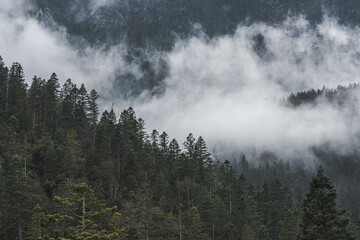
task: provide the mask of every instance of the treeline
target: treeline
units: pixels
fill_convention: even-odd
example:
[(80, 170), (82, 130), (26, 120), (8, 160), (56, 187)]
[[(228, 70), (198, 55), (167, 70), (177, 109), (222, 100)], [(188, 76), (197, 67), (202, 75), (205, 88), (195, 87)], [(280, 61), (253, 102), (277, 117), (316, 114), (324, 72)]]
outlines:
[(351, 84), (347, 87), (339, 85), (337, 88), (331, 89), (325, 87), (325, 86), (321, 89), (314, 90), (314, 89), (292, 93), (290, 95), (287, 100), (289, 104), (296, 107), (305, 104), (311, 104), (315, 105), (321, 101), (326, 101), (340, 106), (346, 104), (356, 103), (358, 100), (358, 96), (357, 91), (359, 91), (359, 85), (355, 83)]
[[(359, 234), (357, 222), (349, 222), (349, 216), (336, 208), (336, 193), (329, 180), (320, 168), (302, 205), (297, 203), (302, 197), (295, 190), (285, 186), (280, 180), (269, 181), (260, 187), (249, 183), (244, 174), (238, 175), (229, 161), (220, 162), (213, 160), (202, 137), (195, 138), (190, 133), (182, 145), (167, 135), (158, 131), (146, 132), (144, 121), (136, 116), (132, 108), (123, 111), (118, 119), (113, 110), (103, 112), (100, 117), (97, 101), (99, 97), (95, 90), (87, 91), (84, 85), (78, 87), (69, 79), (61, 87), (55, 73), (47, 80), (35, 76), (30, 86), (26, 84), (22, 67), (19, 63), (14, 63), (8, 70), (1, 58), (0, 63), (0, 207), (0, 239), (198, 239), (226, 239), (257, 240), (284, 239), (353, 239), (348, 233)], [(250, 172), (245, 156), (242, 160), (244, 171)]]

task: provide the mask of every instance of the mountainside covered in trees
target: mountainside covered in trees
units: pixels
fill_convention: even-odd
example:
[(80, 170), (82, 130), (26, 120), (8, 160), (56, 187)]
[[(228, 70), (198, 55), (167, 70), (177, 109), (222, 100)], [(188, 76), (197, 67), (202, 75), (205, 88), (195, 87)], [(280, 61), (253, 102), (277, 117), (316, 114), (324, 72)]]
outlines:
[[(190, 133), (183, 144), (158, 131), (146, 132), (144, 121), (136, 116), (132, 108), (124, 110), (118, 118), (113, 110), (103, 112), (100, 117), (97, 102), (99, 96), (95, 90), (87, 91), (84, 85), (76, 86), (69, 78), (61, 88), (55, 73), (47, 80), (35, 76), (30, 86), (25, 83), (23, 68), (16, 62), (9, 68), (0, 60), (0, 235), (0, 239), (239, 239), (243, 240), (294, 239), (352, 239), (349, 234), (359, 238), (359, 218), (358, 191), (350, 189), (359, 182), (359, 165), (355, 162), (359, 155), (341, 156), (324, 151), (317, 150), (326, 170), (335, 182), (335, 188), (344, 187), (347, 191), (340, 191), (338, 205), (346, 207), (348, 213), (336, 209), (336, 192), (321, 168), (313, 179), (314, 172), (301, 165), (278, 160), (269, 153), (264, 153), (257, 164), (251, 163), (243, 155), (238, 163), (234, 158), (222, 162), (212, 158), (202, 137), (196, 138)], [(305, 98), (300, 94), (290, 96), (289, 101), (296, 106)], [(318, 90), (315, 95), (321, 95), (322, 90)]]
[(360, 3), (355, 0), (306, 0), (220, 0), (159, 0), (155, 1), (143, 0), (104, 1), (100, 3), (90, 0), (72, 0), (60, 1), (34, 0), (35, 9), (32, 14), (36, 15), (39, 19), (51, 26), (57, 25), (64, 26), (71, 35), (84, 38), (91, 44), (106, 44), (113, 45), (123, 41), (133, 47), (154, 47), (160, 49), (169, 50), (177, 38), (186, 38), (195, 33), (193, 24), (199, 24), (208, 36), (213, 37), (233, 33), (240, 23), (250, 24), (254, 22), (279, 23), (283, 21), (289, 16), (303, 15), (313, 23), (321, 21), (324, 15), (335, 16), (343, 23), (353, 25), (360, 23), (359, 12)]

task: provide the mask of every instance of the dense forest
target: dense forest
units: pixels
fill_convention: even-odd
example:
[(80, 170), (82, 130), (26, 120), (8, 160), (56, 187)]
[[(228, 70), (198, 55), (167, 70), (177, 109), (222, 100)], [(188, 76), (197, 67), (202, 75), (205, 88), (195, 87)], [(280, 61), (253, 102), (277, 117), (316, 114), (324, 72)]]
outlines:
[[(193, 239), (289, 240), (296, 239), (360, 239), (358, 202), (347, 205), (348, 212), (338, 209), (336, 189), (324, 172), (332, 173), (329, 167), (319, 167), (317, 173), (306, 169), (302, 166), (276, 160), (271, 153), (264, 153), (257, 164), (248, 161), (244, 154), (238, 159), (222, 160), (212, 157), (202, 137), (195, 137), (190, 133), (183, 143), (169, 137), (166, 132), (146, 131), (144, 120), (138, 118), (132, 108), (125, 109), (118, 118), (113, 110), (105, 111), (100, 115), (98, 103), (99, 95), (95, 90), (87, 91), (83, 84), (79, 87), (69, 79), (61, 86), (55, 73), (47, 80), (35, 76), (29, 87), (25, 81), (23, 69), (19, 63), (14, 63), (8, 69), (0, 57), (0, 239)], [(288, 101), (297, 107), (306, 98), (302, 92), (290, 96)], [(314, 92), (316, 96), (324, 95), (325, 89)], [(309, 90), (308, 97), (314, 98), (313, 92)]]

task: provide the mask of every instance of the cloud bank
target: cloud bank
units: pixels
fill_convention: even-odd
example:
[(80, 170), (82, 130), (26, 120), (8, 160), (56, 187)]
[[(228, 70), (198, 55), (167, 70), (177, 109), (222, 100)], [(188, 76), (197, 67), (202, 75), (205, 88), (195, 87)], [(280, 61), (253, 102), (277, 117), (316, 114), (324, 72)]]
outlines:
[[(276, 151), (280, 156), (287, 157), (309, 154), (312, 147), (327, 144), (346, 152), (359, 142), (356, 134), (359, 130), (360, 115), (350, 107), (339, 108), (324, 101), (315, 107), (305, 106), (296, 109), (287, 107), (282, 101), (292, 92), (313, 88), (334, 87), (360, 81), (360, 29), (339, 25), (334, 19), (326, 18), (316, 26), (312, 26), (303, 18), (289, 18), (280, 25), (275, 26), (259, 23), (248, 26), (240, 25), (234, 34), (211, 39), (201, 34), (184, 41), (178, 41), (172, 51), (165, 53), (153, 53), (154, 63), (161, 57), (168, 63), (169, 73), (164, 83), (165, 91), (162, 95), (152, 96), (146, 92), (133, 101), (113, 98), (113, 82), (119, 71), (126, 71), (141, 75), (136, 64), (130, 65), (124, 61), (126, 49), (126, 45), (96, 49), (86, 46), (80, 51), (68, 43), (66, 29), (49, 30), (37, 21), (24, 14), (29, 6), (20, 1), (3, 0), (4, 4), (0, 11), (0, 53), (8, 65), (15, 61), (19, 62), (23, 65), (28, 83), (34, 75), (46, 78), (53, 72), (57, 73), (62, 82), (70, 77), (77, 83), (85, 83), (87, 87), (97, 89), (102, 96), (103, 106), (110, 107), (114, 102), (117, 113), (131, 105), (146, 122), (148, 130), (155, 129), (168, 132), (170, 136), (183, 141), (189, 132), (205, 138), (210, 149), (215, 149), (217, 153), (236, 151), (251, 151), (255, 148), (260, 152), (265, 150)], [(93, 7), (98, 7), (108, 1), (95, 1)]]
[(178, 42), (174, 50), (167, 55), (170, 71), (169, 76), (166, 80), (166, 93), (160, 97), (154, 97), (149, 101), (134, 102), (135, 109), (146, 119), (149, 126), (167, 131), (172, 135), (184, 139), (188, 132), (193, 132), (196, 136), (202, 135), (218, 152), (236, 150), (247, 151), (256, 147), (259, 151), (266, 150), (274, 151), (285, 157), (307, 154), (312, 147), (328, 143), (332, 146), (346, 151), (352, 144), (358, 143), (356, 134), (359, 130), (359, 117), (346, 107), (341, 109), (325, 102), (315, 108), (309, 106), (293, 109), (286, 106), (281, 99), (288, 96), (292, 92), (314, 88), (335, 87), (339, 84), (345, 85), (359, 81), (360, 77), (360, 46), (358, 40), (360, 36), (359, 28), (353, 29), (338, 25), (335, 20), (327, 18), (313, 29), (304, 18), (289, 19), (279, 26), (271, 26), (259, 23), (248, 26), (239, 26), (234, 36), (225, 36), (210, 40), (205, 37), (195, 37), (183, 42)]
[(19, 0), (2, 0), (2, 5), (0, 9), (0, 53), (8, 67), (14, 62), (20, 62), (24, 68), (27, 82), (30, 83), (33, 76), (39, 76), (43, 78), (48, 78), (55, 71), (62, 83), (70, 77), (77, 84), (86, 83), (87, 88), (96, 88), (99, 92), (108, 93), (112, 88), (112, 84), (119, 69), (126, 69), (126, 71), (137, 73), (137, 66), (127, 64), (123, 57), (126, 51), (126, 46), (120, 44), (109, 49), (101, 48), (96, 49), (85, 45), (82, 49), (77, 49), (70, 44), (67, 38), (67, 34), (66, 29), (62, 28), (55, 30), (49, 29), (35, 19), (29, 17), (26, 13), (32, 6), (25, 1)]

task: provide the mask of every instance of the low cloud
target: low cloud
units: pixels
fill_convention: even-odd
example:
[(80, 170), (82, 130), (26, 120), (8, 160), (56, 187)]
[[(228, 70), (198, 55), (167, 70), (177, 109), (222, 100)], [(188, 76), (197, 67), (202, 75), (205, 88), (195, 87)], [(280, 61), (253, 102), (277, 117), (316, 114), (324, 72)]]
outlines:
[(105, 50), (105, 48), (94, 48), (84, 45), (82, 49), (78, 49), (72, 46), (68, 41), (66, 29), (60, 27), (56, 30), (49, 29), (35, 19), (28, 16), (26, 13), (31, 6), (20, 0), (11, 1), (7, 0), (2, 4), (0, 11), (0, 53), (8, 67), (14, 62), (20, 62), (24, 68), (27, 82), (30, 83), (33, 76), (37, 75), (43, 78), (48, 78), (55, 71), (63, 83), (68, 77), (78, 84), (85, 83), (88, 88), (95, 88), (99, 91), (106, 94), (110, 92), (116, 75), (122, 69), (139, 75), (137, 66), (127, 64), (123, 57), (126, 52), (126, 46), (121, 44)]
[(108, 6), (110, 6), (116, 3), (116, 0), (91, 0), (90, 5), (90, 9), (91, 7), (92, 11), (95, 11), (101, 7)]
[[(22, 63), (29, 84), (34, 75), (46, 78), (53, 72), (57, 73), (62, 82), (69, 78), (73, 79), (76, 83), (85, 83), (87, 87), (97, 89), (103, 97), (102, 105), (108, 107), (113, 103), (117, 113), (131, 105), (135, 110), (147, 123), (147, 128), (165, 131), (182, 142), (189, 132), (205, 138), (210, 149), (215, 149), (217, 153), (237, 151), (273, 151), (286, 158), (311, 155), (310, 149), (314, 146), (329, 144), (340, 151), (347, 151), (358, 143), (359, 115), (350, 104), (340, 108), (324, 101), (315, 107), (307, 106), (296, 108), (289, 108), (284, 102), (291, 92), (313, 88), (334, 87), (360, 81), (360, 29), (339, 25), (333, 18), (325, 18), (319, 25), (311, 26), (305, 18), (289, 18), (281, 24), (275, 26), (262, 23), (256, 23), (249, 26), (240, 25), (234, 35), (227, 35), (212, 39), (200, 34), (187, 40), (177, 42), (169, 53), (154, 53), (149, 58), (155, 62), (162, 57), (167, 63), (170, 72), (164, 81), (165, 90), (163, 94), (154, 96), (145, 92), (139, 97), (131, 101), (112, 97), (114, 79), (123, 72), (130, 72), (136, 75), (141, 75), (136, 64), (129, 64), (125, 62), (126, 45), (119, 45), (108, 49), (85, 46), (80, 50), (72, 46), (67, 40), (66, 29), (50, 30), (37, 21), (24, 14), (29, 6), (18, 0), (14, 1), (6, 0), (0, 10), (0, 52), (8, 66), (15, 61)], [(93, 1), (94, 9), (112, 1)]]
[(335, 20), (326, 18), (318, 25), (313, 27), (303, 18), (289, 19), (280, 26), (271, 26), (261, 23), (248, 26), (239, 26), (235, 34), (231, 36), (225, 36), (210, 40), (204, 37), (196, 37), (178, 43), (172, 52), (167, 55), (170, 72), (166, 81), (166, 90), (163, 96), (153, 97), (148, 102), (140, 101), (134, 103), (135, 108), (147, 121), (149, 127), (165, 130), (180, 139), (185, 139), (188, 132), (203, 136), (217, 152), (246, 151), (255, 148), (260, 152), (266, 150), (273, 151), (284, 157), (310, 154), (311, 147), (327, 144), (345, 151), (351, 145), (358, 143), (356, 133), (360, 130), (358, 124), (360, 119), (349, 113), (350, 108), (339, 108), (326, 102), (320, 103), (316, 107), (306, 106), (294, 109), (287, 107), (284, 101), (292, 92), (314, 88), (335, 87), (339, 84), (346, 85), (360, 80), (359, 30), (338, 25)]

